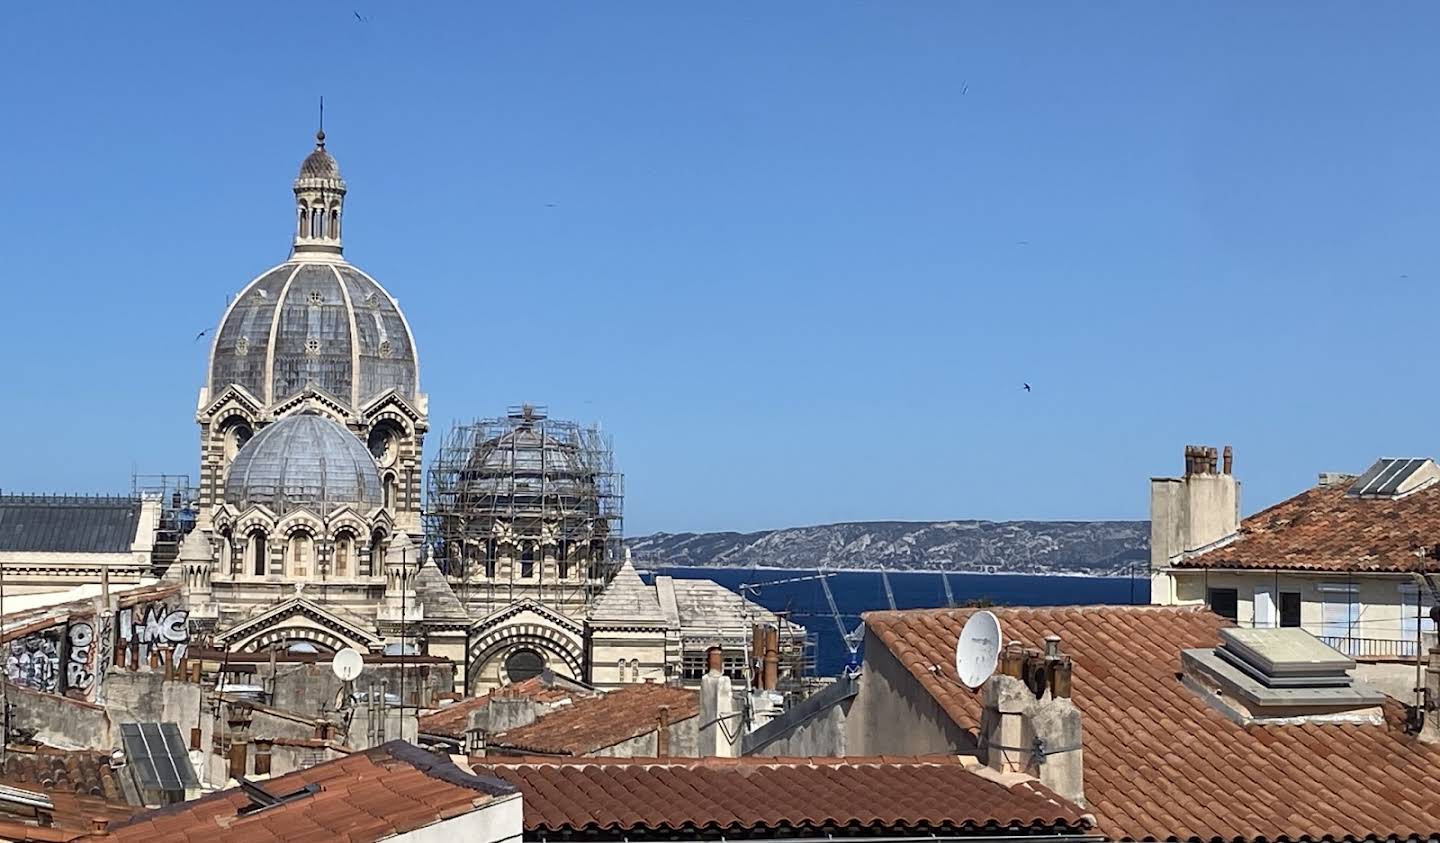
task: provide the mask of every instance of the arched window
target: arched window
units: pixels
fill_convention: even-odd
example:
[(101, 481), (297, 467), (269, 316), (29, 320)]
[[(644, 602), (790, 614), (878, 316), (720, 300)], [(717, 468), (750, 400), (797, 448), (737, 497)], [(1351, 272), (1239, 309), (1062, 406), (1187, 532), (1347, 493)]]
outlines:
[(313, 543), (309, 534), (302, 531), (294, 533), (290, 538), (288, 567), (290, 576), (298, 578), (308, 576), (313, 549)]
[(558, 577), (563, 580), (568, 578), (570, 569), (569, 554), (569, 542), (565, 538), (558, 541), (556, 553), (557, 559)]
[(521, 569), (521, 574), (522, 578), (530, 578), (534, 576), (535, 568), (535, 542), (525, 542), (522, 544)]
[(397, 490), (396, 477), (392, 474), (386, 474), (384, 481), (384, 505), (387, 510), (394, 512), (396, 507)]
[(334, 544), (334, 554), (333, 573), (336, 578), (349, 577), (351, 562), (354, 552), (354, 535), (347, 531), (341, 531), (336, 537)]
[(304, 237), (307, 235), (308, 227), (307, 206), (303, 203), (299, 205), (297, 236)]
[(252, 573), (257, 576), (263, 576), (267, 573), (266, 544), (267, 539), (264, 532), (258, 530), (249, 534), (249, 553), (252, 563)]
[(330, 232), (329, 236), (333, 239), (339, 239), (339, 212), (338, 208), (332, 208), (330, 212), (330, 224), (329, 226)]
[(372, 535), (370, 559), (369, 562), (369, 569), (363, 572), (366, 575), (373, 575), (375, 570), (384, 565), (384, 558), (387, 546), (384, 534), (378, 531)]
[(253, 432), (250, 426), (243, 419), (233, 418), (226, 421), (222, 433), (225, 463), (231, 463), (238, 452), (251, 438)]
[(238, 572), (234, 566), (234, 551), (231, 533), (227, 530), (221, 532), (219, 570), (233, 574)]
[(323, 227), (325, 216), (323, 208), (317, 208), (312, 211), (311, 215), (310, 236), (313, 238), (319, 238), (323, 236)]
[(639, 668), (639, 664), (638, 660), (631, 659), (630, 663), (631, 679), (632, 682), (640, 682)]

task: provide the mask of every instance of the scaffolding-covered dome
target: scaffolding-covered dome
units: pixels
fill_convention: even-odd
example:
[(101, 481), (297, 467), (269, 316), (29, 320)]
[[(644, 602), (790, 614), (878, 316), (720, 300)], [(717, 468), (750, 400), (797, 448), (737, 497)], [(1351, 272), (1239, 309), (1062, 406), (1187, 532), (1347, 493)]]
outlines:
[(239, 450), (225, 480), (224, 502), (241, 509), (257, 504), (265, 506), (278, 515), (301, 506), (322, 513), (341, 505), (351, 505), (366, 511), (382, 505), (381, 481), (374, 460), (360, 439), (335, 421), (312, 411), (285, 417), (263, 429)]

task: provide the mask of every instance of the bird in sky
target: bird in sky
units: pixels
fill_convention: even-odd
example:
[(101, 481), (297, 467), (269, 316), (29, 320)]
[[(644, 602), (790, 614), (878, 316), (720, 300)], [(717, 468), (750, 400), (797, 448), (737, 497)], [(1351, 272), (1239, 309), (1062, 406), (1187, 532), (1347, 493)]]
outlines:
[(557, 207), (555, 203), (546, 203), (546, 207), (551, 208), (553, 208)]
[(960, 93), (961, 96), (965, 95), (968, 91), (968, 81), (962, 84), (962, 89)]
[(198, 332), (193, 341), (198, 341), (204, 337), (208, 334), (208, 329)]
[(354, 11), (353, 13), (355, 17), (358, 22), (364, 23), (368, 22), (368, 18), (361, 15), (358, 11)]
[(1023, 383), (1022, 386), (1023, 390), (1028, 393), (1032, 391), (1031, 385), (1027, 383)]

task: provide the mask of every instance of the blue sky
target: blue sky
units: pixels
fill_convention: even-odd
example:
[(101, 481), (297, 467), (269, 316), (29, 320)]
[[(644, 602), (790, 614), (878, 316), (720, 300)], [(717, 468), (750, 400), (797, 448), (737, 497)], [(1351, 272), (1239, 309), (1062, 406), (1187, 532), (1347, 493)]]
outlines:
[(348, 179), (346, 253), (398, 296), (418, 336), (435, 445), (454, 419), (491, 415), (528, 399), (561, 416), (604, 422), (628, 479), (627, 532), (762, 528), (853, 519), (1146, 518), (1149, 475), (1177, 472), (1184, 443), (1235, 444), (1247, 512), (1297, 492), (1323, 470), (1361, 470), (1375, 457), (1439, 452), (1429, 319), (1436, 312), (1440, 107), (1430, 87), (1440, 75), (1440, 5), (1417, 3), (631, 3), (353, 3), (7, 4), (0, 27), (0, 334), (4, 339), (1, 486), (10, 491), (123, 491), (133, 470), (195, 473), (198, 438), (193, 416), (208, 346), (191, 338), (218, 322), (226, 297), (287, 254), (292, 179), (312, 140), (317, 95), (326, 95), (329, 143)]

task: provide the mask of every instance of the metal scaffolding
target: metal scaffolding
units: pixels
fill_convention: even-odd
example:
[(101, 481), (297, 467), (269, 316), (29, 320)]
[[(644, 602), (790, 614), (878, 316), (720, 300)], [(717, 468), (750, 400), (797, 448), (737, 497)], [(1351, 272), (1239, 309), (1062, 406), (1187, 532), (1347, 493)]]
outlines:
[(474, 586), (488, 588), (490, 599), (512, 596), (496, 590), (528, 585), (562, 600), (580, 596), (587, 600), (603, 586), (622, 557), (624, 476), (615, 470), (611, 440), (597, 428), (549, 418), (543, 407), (525, 405), (510, 408), (505, 417), (454, 426), (427, 473), (426, 537), (443, 569), (467, 591)]

